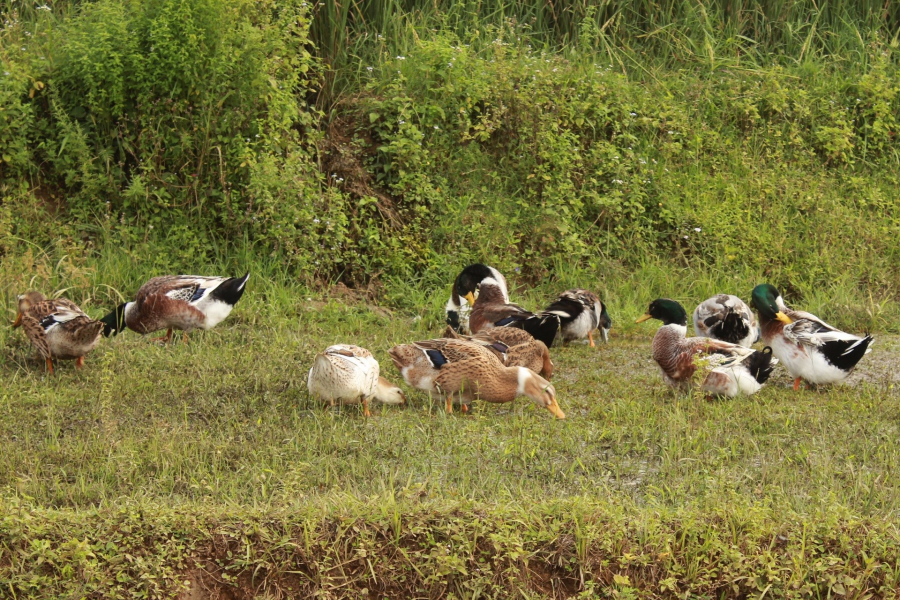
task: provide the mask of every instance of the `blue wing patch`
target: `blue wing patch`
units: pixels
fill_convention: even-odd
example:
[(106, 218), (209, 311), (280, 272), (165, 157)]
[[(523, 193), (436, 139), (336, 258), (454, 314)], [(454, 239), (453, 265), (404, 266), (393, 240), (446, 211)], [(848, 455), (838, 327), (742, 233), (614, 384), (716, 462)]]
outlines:
[(192, 298), (188, 301), (192, 303), (197, 301), (202, 298), (206, 290), (199, 285), (191, 297)]
[(500, 327), (505, 326), (518, 320), (520, 320), (515, 317), (509, 317), (502, 319), (494, 323), (494, 325)]
[(427, 355), (434, 366), (439, 369), (445, 364), (449, 362), (446, 358), (440, 351), (436, 350), (425, 350)]

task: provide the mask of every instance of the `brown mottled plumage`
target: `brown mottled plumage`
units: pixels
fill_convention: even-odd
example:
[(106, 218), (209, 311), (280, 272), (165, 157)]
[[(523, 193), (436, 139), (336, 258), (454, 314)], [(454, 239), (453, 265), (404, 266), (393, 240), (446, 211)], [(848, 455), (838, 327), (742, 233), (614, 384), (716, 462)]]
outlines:
[(506, 302), (502, 291), (497, 281), (492, 278), (486, 278), (477, 285), (479, 293), (477, 299), (470, 294), (473, 305), (469, 318), (469, 328), (473, 334), (496, 327), (510, 327), (523, 329), (537, 339), (543, 342), (549, 349), (552, 345), (560, 326), (560, 319), (558, 315), (548, 313), (534, 314), (515, 304)]
[(491, 351), (507, 366), (511, 367), (520, 366), (528, 368), (536, 372), (548, 380), (552, 378), (554, 367), (551, 359), (549, 350), (543, 342), (536, 340), (527, 332), (521, 329), (506, 327), (493, 328), (482, 331), (472, 336), (463, 336), (455, 332), (448, 326), (445, 332), (445, 338), (462, 339), (482, 344)]
[(47, 299), (38, 292), (32, 291), (18, 297), (18, 315), (12, 327), (22, 326), (26, 335), (41, 356), (46, 362), (49, 373), (53, 373), (52, 360), (76, 360), (76, 369), (83, 366), (84, 356), (94, 348), (99, 341), (104, 323), (89, 318), (75, 303), (63, 298), (55, 299)]
[(476, 398), (489, 402), (500, 403), (509, 402), (519, 395), (524, 395), (559, 418), (566, 418), (556, 400), (555, 388), (549, 382), (533, 371), (524, 367), (506, 367), (495, 355), (482, 344), (465, 340), (444, 338), (396, 346), (389, 351), (390, 356), (408, 384), (416, 388), (446, 397), (447, 412), (452, 412), (452, 399), (456, 399), (465, 405)]

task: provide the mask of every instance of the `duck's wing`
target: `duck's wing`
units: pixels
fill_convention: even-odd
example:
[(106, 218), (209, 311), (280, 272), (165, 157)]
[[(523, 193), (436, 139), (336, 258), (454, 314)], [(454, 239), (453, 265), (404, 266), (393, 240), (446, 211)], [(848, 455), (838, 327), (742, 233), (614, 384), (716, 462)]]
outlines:
[[(453, 363), (474, 358), (479, 359), (495, 358), (495, 354), (485, 347), (487, 343), (458, 339), (441, 338), (416, 342), (413, 344), (428, 355), (435, 367), (440, 368), (449, 363)], [(505, 346), (502, 351), (505, 352)]]
[(523, 329), (505, 327), (484, 330), (470, 337), (474, 341), (478, 340), (492, 342), (500, 342), (510, 347), (535, 340), (533, 336)]

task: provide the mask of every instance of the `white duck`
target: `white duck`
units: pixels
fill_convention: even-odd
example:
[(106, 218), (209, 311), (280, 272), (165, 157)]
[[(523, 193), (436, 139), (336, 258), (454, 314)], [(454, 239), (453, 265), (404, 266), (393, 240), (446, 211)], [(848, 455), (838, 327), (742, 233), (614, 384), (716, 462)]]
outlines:
[(311, 395), (332, 404), (353, 404), (362, 403), (365, 417), (371, 416), (368, 405), (369, 400), (374, 399), (387, 404), (405, 404), (405, 396), (402, 390), (380, 376), (380, 366), (369, 350), (355, 345), (338, 344), (328, 347), (324, 352), (317, 354), (313, 365), (309, 372), (307, 384)]

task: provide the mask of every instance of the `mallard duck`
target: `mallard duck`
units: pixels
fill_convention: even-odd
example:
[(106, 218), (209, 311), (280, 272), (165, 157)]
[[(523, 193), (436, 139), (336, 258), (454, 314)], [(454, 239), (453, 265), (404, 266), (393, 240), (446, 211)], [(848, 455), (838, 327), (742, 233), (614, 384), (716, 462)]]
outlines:
[(75, 360), (76, 369), (82, 368), (85, 355), (99, 343), (103, 326), (102, 322), (90, 318), (74, 303), (64, 298), (48, 299), (38, 292), (32, 291), (18, 297), (18, 315), (12, 327), (22, 326), (26, 335), (46, 363), (49, 373), (53, 374), (52, 359), (65, 360)]
[(603, 342), (608, 343), (608, 334), (611, 327), (611, 320), (604, 305), (596, 294), (587, 290), (575, 288), (565, 291), (540, 314), (553, 314), (558, 315), (560, 319), (560, 331), (559, 335), (564, 343), (579, 339), (587, 338), (591, 347), (595, 347), (593, 332), (599, 329)]
[(365, 416), (370, 416), (368, 401), (374, 399), (387, 404), (402, 404), (406, 401), (403, 392), (380, 375), (380, 366), (369, 350), (353, 345), (340, 344), (328, 347), (324, 352), (317, 354), (308, 375), (307, 385), (310, 394), (331, 404), (353, 404), (362, 403)]
[[(709, 338), (686, 338), (687, 314), (679, 302), (661, 297), (651, 303), (646, 314), (637, 319), (638, 323), (653, 318), (661, 320), (663, 324), (655, 334), (652, 345), (653, 358), (662, 370), (664, 380), (673, 387), (689, 388), (694, 381), (702, 381), (699, 388), (710, 395), (732, 397), (740, 394), (753, 394), (760, 390), (769, 377), (777, 361), (772, 355), (772, 349), (767, 347), (760, 351)], [(697, 375), (698, 368), (703, 368)]]
[(869, 347), (873, 342), (871, 334), (862, 337), (841, 331), (808, 312), (793, 310), (787, 307), (779, 291), (771, 284), (760, 284), (753, 289), (751, 303), (758, 312), (761, 329), (761, 336), (765, 344), (770, 345), (775, 356), (782, 361), (794, 380), (794, 391), (799, 389), (801, 378), (811, 384), (828, 384), (841, 382), (849, 375), (864, 355), (871, 351)]
[(495, 279), (488, 277), (481, 281), (477, 286), (479, 294), (473, 305), (469, 318), (469, 328), (473, 334), (495, 327), (511, 327), (523, 329), (536, 339), (542, 341), (547, 347), (551, 347), (560, 327), (560, 315), (542, 313), (537, 315), (526, 310), (521, 307), (506, 300), (500, 285)]
[(211, 329), (227, 317), (244, 292), (249, 273), (239, 278), (210, 277), (186, 275), (175, 275), (156, 277), (149, 280), (138, 290), (134, 301), (122, 304), (100, 320), (104, 323), (103, 336), (115, 335), (126, 327), (140, 334), (145, 334), (167, 328), (167, 335), (156, 340), (167, 342), (171, 340), (173, 328), (182, 330), (187, 341), (187, 333), (195, 329)]
[(720, 294), (706, 300), (697, 306), (693, 314), (693, 322), (696, 335), (716, 339), (749, 348), (759, 339), (759, 328), (750, 307), (737, 296), (724, 294)]
[(494, 403), (512, 402), (518, 395), (523, 395), (561, 419), (566, 417), (557, 402), (555, 388), (545, 379), (530, 369), (523, 367), (507, 367), (489, 350), (480, 344), (458, 339), (436, 339), (395, 346), (389, 350), (390, 356), (406, 382), (411, 386), (446, 398), (446, 411), (452, 414), (452, 403), (454, 398), (465, 406), (475, 398)]
[(506, 280), (500, 272), (489, 266), (478, 263), (467, 266), (457, 277), (452, 287), (451, 294), (446, 306), (447, 323), (454, 331), (466, 334), (470, 333), (469, 324), (469, 315), (476, 298), (478, 284), (486, 278), (491, 277), (497, 282), (505, 302), (509, 302), (509, 298)]
[(554, 368), (549, 351), (544, 343), (534, 339), (527, 331), (510, 327), (501, 327), (488, 329), (471, 336), (466, 336), (456, 333), (449, 325), (445, 331), (444, 338), (462, 339), (482, 344), (496, 355), (504, 365), (509, 367), (520, 366), (529, 368), (548, 380), (552, 378)]

